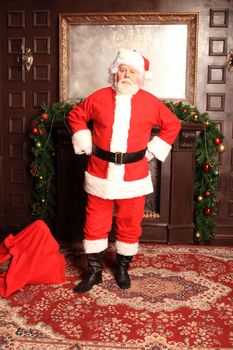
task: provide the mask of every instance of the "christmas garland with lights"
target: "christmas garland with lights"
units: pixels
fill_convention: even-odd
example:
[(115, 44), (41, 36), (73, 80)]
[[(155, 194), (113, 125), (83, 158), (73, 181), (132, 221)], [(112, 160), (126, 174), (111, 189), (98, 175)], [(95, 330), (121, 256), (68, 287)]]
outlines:
[(54, 123), (57, 121), (62, 121), (69, 131), (66, 121), (66, 116), (73, 107), (71, 104), (59, 102), (50, 107), (45, 105), (41, 105), (42, 113), (33, 118), (29, 136), (33, 141), (33, 145), (31, 149), (31, 152), (34, 157), (30, 165), (30, 171), (33, 178), (32, 203), (32, 215), (34, 219), (41, 219), (48, 223), (52, 227), (55, 218), (56, 198), (56, 192), (55, 181), (56, 177), (55, 166), (55, 152), (52, 134)]
[[(199, 242), (209, 241), (213, 237), (216, 226), (214, 215), (217, 211), (216, 202), (216, 190), (220, 172), (218, 164), (216, 159), (219, 153), (223, 153), (225, 148), (222, 142), (223, 136), (218, 129), (216, 123), (211, 119), (207, 113), (200, 113), (196, 107), (180, 102), (166, 102), (167, 107), (184, 123), (203, 123), (203, 130), (197, 138), (196, 155), (196, 175), (194, 193), (194, 210), (195, 240)], [(55, 154), (52, 133), (54, 122), (61, 120), (70, 132), (66, 121), (68, 113), (74, 106), (68, 103), (59, 102), (50, 106), (42, 105), (42, 113), (38, 115), (33, 119), (29, 136), (33, 141), (33, 145), (31, 151), (34, 158), (30, 165), (31, 173), (33, 177), (32, 210), (32, 214), (35, 219), (41, 218), (49, 224), (53, 224), (55, 219), (56, 197), (55, 179), (56, 175), (55, 168)]]

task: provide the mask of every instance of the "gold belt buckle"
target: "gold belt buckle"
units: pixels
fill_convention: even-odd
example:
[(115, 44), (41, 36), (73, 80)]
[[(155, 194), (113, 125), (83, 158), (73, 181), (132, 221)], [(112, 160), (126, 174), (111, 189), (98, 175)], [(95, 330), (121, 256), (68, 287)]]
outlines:
[(114, 164), (117, 165), (122, 165), (123, 159), (123, 153), (121, 152), (115, 152)]

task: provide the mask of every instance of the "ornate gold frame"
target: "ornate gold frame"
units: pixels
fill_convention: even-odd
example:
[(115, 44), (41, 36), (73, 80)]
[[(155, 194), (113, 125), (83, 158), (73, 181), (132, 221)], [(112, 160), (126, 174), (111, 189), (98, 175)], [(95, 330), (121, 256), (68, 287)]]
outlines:
[(139, 25), (148, 24), (152, 25), (165, 24), (186, 24), (188, 29), (186, 68), (186, 88), (184, 101), (195, 106), (196, 100), (197, 76), (198, 42), (198, 13), (194, 12), (165, 13), (155, 12), (130, 12), (108, 13), (100, 13), (64, 13), (60, 14), (59, 19), (59, 69), (60, 73), (59, 78), (59, 92), (61, 101), (65, 101), (69, 100), (69, 85), (70, 63), (70, 57), (72, 50), (70, 43), (70, 36), (71, 26), (84, 24), (87, 25), (119, 25), (126, 24)]

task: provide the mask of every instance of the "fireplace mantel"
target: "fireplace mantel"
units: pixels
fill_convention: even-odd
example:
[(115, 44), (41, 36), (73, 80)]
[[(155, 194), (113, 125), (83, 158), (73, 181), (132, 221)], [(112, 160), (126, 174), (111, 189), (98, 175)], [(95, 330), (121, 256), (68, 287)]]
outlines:
[[(159, 187), (156, 191), (156, 196), (155, 200), (159, 202), (159, 214), (150, 216), (145, 215), (142, 225), (144, 229), (140, 240), (145, 242), (168, 243), (183, 243), (188, 244), (193, 243), (193, 235), (194, 231), (193, 218), (194, 203), (193, 199), (195, 175), (195, 153), (197, 134), (203, 129), (203, 125), (198, 123), (188, 124), (183, 124), (180, 132), (167, 160), (163, 163), (158, 161), (159, 183)], [(57, 204), (56, 235), (58, 239), (70, 240), (83, 238), (83, 227), (85, 216), (86, 193), (83, 189), (84, 174), (87, 164), (88, 157), (85, 155), (75, 155), (72, 146), (70, 136), (63, 124), (59, 122), (55, 124), (54, 131), (55, 141), (57, 152)], [(114, 223), (111, 237), (114, 238)], [(156, 128), (151, 134), (156, 134)]]

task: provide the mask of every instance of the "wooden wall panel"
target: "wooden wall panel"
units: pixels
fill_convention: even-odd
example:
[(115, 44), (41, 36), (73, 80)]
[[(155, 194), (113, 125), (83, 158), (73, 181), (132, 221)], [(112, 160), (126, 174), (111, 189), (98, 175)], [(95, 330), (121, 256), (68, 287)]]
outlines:
[(8, 27), (11, 28), (25, 28), (25, 11), (23, 10), (12, 10), (8, 12)]
[[(1, 107), (1, 121), (2, 125), (1, 134), (2, 143), (1, 182), (1, 200), (0, 227), (6, 230), (19, 230), (32, 220), (30, 207), (31, 201), (31, 192), (32, 180), (30, 175), (29, 166), (31, 159), (30, 149), (32, 145), (28, 135), (32, 119), (40, 110), (41, 103), (51, 104), (52, 86), (56, 92), (57, 87), (52, 85), (51, 80), (51, 71), (52, 61), (50, 41), (51, 29), (50, 31), (51, 15), (50, 9), (44, 4), (34, 7), (35, 3), (30, 1), (23, 2), (21, 1), (15, 2), (7, 1), (0, 5), (6, 19), (2, 24), (2, 31), (4, 40), (2, 47), (4, 52), (1, 63), (1, 82), (4, 87), (2, 96)], [(18, 58), (22, 45), (24, 48), (30, 48), (34, 59), (34, 65), (29, 71), (23, 66)]]

